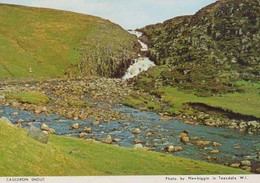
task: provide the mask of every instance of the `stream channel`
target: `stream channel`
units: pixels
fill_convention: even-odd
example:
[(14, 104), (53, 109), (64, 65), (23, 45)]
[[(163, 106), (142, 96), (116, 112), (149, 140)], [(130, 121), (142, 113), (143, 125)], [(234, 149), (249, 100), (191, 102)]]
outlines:
[[(23, 119), (22, 127), (27, 129), (31, 128), (28, 123), (40, 128), (43, 123), (56, 130), (56, 135), (63, 135), (77, 138), (86, 126), (91, 128), (92, 133), (86, 135), (85, 139), (93, 139), (100, 141), (109, 135), (114, 139), (116, 138), (121, 139), (121, 141), (112, 143), (120, 146), (131, 147), (136, 144), (135, 140), (138, 139), (143, 146), (155, 151), (166, 153), (169, 153), (164, 150), (166, 146), (182, 146), (183, 150), (178, 152), (170, 153), (175, 155), (203, 161), (207, 161), (210, 155), (211, 162), (220, 164), (233, 163), (238, 163), (243, 160), (247, 160), (251, 161), (253, 170), (260, 165), (260, 161), (257, 153), (260, 152), (260, 135), (258, 134), (249, 135), (235, 130), (198, 125), (197, 126), (186, 124), (183, 122), (174, 118), (172, 120), (166, 121), (161, 120), (161, 116), (154, 112), (142, 111), (119, 104), (109, 104), (105, 102), (93, 101), (87, 98), (85, 99), (94, 104), (101, 105), (110, 105), (114, 110), (131, 117), (131, 120), (125, 120), (111, 121), (107, 123), (101, 121), (100, 124), (93, 124), (94, 119), (80, 120), (72, 120), (53, 114), (49, 116), (41, 115), (37, 115), (29, 111), (23, 111), (9, 107), (0, 106), (0, 110), (4, 112), (0, 116), (4, 116), (11, 120), (15, 125), (19, 119)], [(148, 58), (140, 56), (127, 72), (123, 79), (130, 78), (142, 71), (154, 65)], [(191, 140), (185, 146), (180, 140), (179, 134), (185, 130), (191, 131), (188, 135)], [(211, 145), (207, 146), (196, 146), (194, 138), (211, 141)], [(132, 130), (138, 128), (141, 130), (141, 134), (133, 134)], [(79, 129), (71, 129), (71, 126), (77, 122), (79, 125)], [(223, 145), (216, 147), (212, 147), (212, 142), (217, 142)], [(213, 149), (219, 149), (219, 154), (213, 154), (210, 153)], [(143, 51), (147, 48), (143, 45)], [(146, 136), (148, 132), (150, 132), (150, 136)], [(241, 148), (234, 148), (234, 146), (238, 146)], [(139, 66), (143, 64), (145, 67)]]

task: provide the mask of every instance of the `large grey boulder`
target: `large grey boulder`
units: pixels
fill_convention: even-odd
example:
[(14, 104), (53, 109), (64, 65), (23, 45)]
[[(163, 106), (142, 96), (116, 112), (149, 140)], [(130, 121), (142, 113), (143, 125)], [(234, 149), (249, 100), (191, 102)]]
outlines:
[(30, 128), (27, 136), (36, 140), (42, 143), (47, 144), (48, 142), (48, 134), (44, 133), (39, 129), (33, 126), (30, 127)]

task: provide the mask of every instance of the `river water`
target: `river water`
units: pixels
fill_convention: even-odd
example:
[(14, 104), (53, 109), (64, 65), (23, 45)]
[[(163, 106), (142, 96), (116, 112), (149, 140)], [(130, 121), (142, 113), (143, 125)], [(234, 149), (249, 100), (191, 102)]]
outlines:
[[(135, 139), (142, 141), (143, 146), (147, 147), (155, 151), (162, 152), (165, 147), (170, 145), (183, 147), (183, 151), (175, 152), (171, 154), (192, 159), (207, 161), (208, 156), (211, 156), (212, 162), (222, 164), (239, 162), (242, 160), (250, 160), (255, 165), (259, 166), (258, 152), (260, 151), (260, 135), (253, 135), (245, 134), (235, 130), (198, 125), (197, 126), (186, 124), (176, 119), (173, 119), (169, 121), (162, 121), (161, 116), (153, 112), (142, 111), (118, 104), (115, 105), (102, 102), (98, 105), (111, 105), (114, 110), (132, 117), (130, 121), (120, 120), (107, 123), (101, 121), (99, 125), (93, 125), (94, 119), (88, 119), (84, 121), (80, 120), (71, 120), (53, 114), (49, 116), (39, 115), (26, 111), (22, 111), (8, 107), (0, 107), (4, 112), (2, 115), (10, 119), (15, 125), (19, 119), (25, 120), (22, 124), (23, 127), (29, 129), (28, 122), (39, 128), (44, 123), (56, 130), (57, 134), (74, 137), (78, 137), (86, 126), (92, 128), (92, 133), (87, 134), (85, 138), (100, 141), (108, 135), (110, 135), (113, 139), (118, 138), (122, 140), (119, 142), (112, 142), (120, 146), (130, 147), (136, 144)], [(189, 136), (191, 139), (195, 137), (204, 140), (208, 140), (212, 142), (219, 142), (223, 146), (215, 147), (211, 146), (199, 147), (194, 144), (192, 140), (185, 145), (180, 141), (179, 134), (187, 129), (190, 131)], [(133, 134), (132, 130), (137, 128), (141, 129), (141, 133), (137, 135)], [(76, 123), (79, 123), (80, 127), (77, 129), (72, 130), (71, 126)], [(220, 150), (220, 154), (209, 154), (214, 149)], [(152, 135), (147, 138), (146, 133), (151, 131)], [(242, 148), (238, 149), (233, 148), (236, 144)], [(13, 115), (15, 111), (19, 115)], [(96, 104), (98, 102), (92, 102)]]
[[(155, 66), (154, 62), (153, 62), (147, 57), (141, 56), (141, 54), (139, 54), (139, 57), (135, 59), (134, 60), (134, 64), (131, 65), (127, 70), (124, 76), (123, 75), (123, 79), (129, 79), (134, 77), (141, 73), (141, 72), (146, 71), (151, 67)], [(140, 40), (137, 41), (140, 43), (141, 47), (140, 51), (143, 52), (147, 52), (148, 50), (148, 46)], [(137, 31), (129, 31), (130, 33), (135, 35), (139, 38), (141, 37), (142, 33)]]

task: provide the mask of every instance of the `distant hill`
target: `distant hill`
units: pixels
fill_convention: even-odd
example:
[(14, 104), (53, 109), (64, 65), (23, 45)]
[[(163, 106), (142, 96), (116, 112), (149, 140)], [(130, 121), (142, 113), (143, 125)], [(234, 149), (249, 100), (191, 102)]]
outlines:
[(177, 17), (155, 25), (149, 25), (139, 30), (144, 33), (143, 40), (148, 43), (151, 48), (149, 55), (159, 66), (152, 69), (149, 76), (152, 80), (151, 84), (155, 84), (155, 80), (164, 85), (177, 86), (184, 89), (191, 89), (195, 91), (200, 95), (209, 95), (213, 94), (240, 91), (236, 84), (240, 80), (251, 81), (260, 81), (260, 0), (220, 0), (202, 9), (192, 16), (187, 16)]
[(0, 4), (0, 78), (29, 77), (61, 77), (65, 75), (74, 76), (80, 76), (93, 75), (98, 76), (113, 77), (122, 75), (129, 63), (129, 59), (136, 55), (139, 47), (136, 37), (131, 35), (119, 26), (107, 20), (92, 16), (69, 12), (49, 9), (25, 7), (23, 6)]

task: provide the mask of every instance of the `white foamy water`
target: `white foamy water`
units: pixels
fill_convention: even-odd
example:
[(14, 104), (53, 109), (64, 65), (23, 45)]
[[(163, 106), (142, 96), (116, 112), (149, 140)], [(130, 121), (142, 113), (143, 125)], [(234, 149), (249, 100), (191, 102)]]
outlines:
[[(154, 62), (152, 62), (148, 57), (144, 57), (140, 56), (136, 59), (135, 58), (135, 63), (130, 66), (127, 70), (124, 76), (123, 75), (123, 79), (127, 79), (132, 78), (136, 76), (141, 73), (141, 72), (146, 71), (151, 67), (155, 66)], [(148, 46), (144, 43), (142, 41), (138, 40), (141, 45), (141, 51), (148, 51)], [(139, 39), (142, 35), (142, 33), (137, 31), (128, 31), (132, 34), (135, 34)]]

